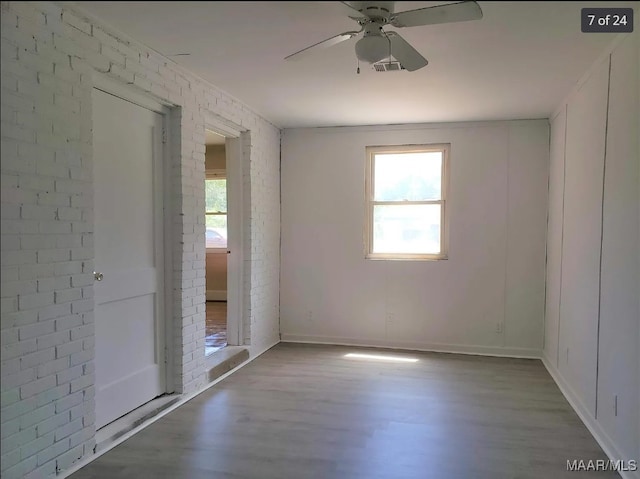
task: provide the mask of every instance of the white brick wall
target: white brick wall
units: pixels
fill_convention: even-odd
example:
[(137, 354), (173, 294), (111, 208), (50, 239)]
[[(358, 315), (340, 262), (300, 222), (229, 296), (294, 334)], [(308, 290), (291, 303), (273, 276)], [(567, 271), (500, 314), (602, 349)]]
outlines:
[(70, 467), (78, 459), (92, 453), (95, 442), (94, 410), (93, 219), (91, 104), (92, 73), (97, 70), (177, 107), (172, 109), (171, 154), (173, 245), (174, 384), (176, 392), (191, 393), (204, 385), (205, 252), (204, 243), (204, 116), (211, 113), (248, 131), (242, 135), (244, 156), (245, 260), (244, 332), (254, 356), (278, 341), (279, 293), (280, 130), (234, 99), (165, 58), (130, 39), (53, 2), (2, 2), (1, 125), (1, 319), (1, 472), (3, 477), (42, 477)]
[[(244, 289), (250, 297), (249, 301), (250, 313), (246, 316), (249, 327), (245, 326), (245, 333), (250, 332), (251, 344), (261, 350), (268, 348), (279, 340), (279, 283), (280, 261), (280, 174), (279, 157), (276, 163), (269, 161), (259, 161), (260, 158), (269, 158), (269, 151), (280, 150), (280, 136), (275, 134), (254, 134), (252, 129), (251, 146), (251, 182), (249, 186), (251, 192), (250, 211), (252, 226), (249, 237), (251, 254), (250, 271), (245, 271), (246, 284)], [(278, 224), (278, 229), (269, 227)]]

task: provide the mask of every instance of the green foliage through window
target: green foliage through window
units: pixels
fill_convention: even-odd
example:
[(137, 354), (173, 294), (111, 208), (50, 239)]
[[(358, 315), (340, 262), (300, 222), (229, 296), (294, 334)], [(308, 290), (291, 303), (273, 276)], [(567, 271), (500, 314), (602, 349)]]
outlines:
[(222, 178), (223, 179), (209, 179), (205, 180), (205, 201), (206, 199), (205, 209), (206, 213), (227, 213), (227, 194), (226, 179)]

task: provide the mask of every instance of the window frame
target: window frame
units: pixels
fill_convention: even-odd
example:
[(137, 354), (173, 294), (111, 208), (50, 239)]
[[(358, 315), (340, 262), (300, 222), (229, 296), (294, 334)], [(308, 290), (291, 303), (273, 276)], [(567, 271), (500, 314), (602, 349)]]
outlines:
[[(226, 170), (218, 169), (210, 169), (205, 171), (205, 183), (207, 179), (208, 180), (221, 179), (227, 180)], [(219, 212), (213, 213), (208, 213), (206, 210), (206, 187), (205, 190), (205, 236), (206, 234), (206, 217), (210, 215), (213, 216), (227, 216), (227, 233), (228, 231), (228, 184), (227, 186), (227, 210), (223, 213)], [(217, 252), (226, 252), (228, 249), (228, 233), (227, 236), (227, 247), (207, 247), (205, 238), (205, 250), (212, 253)]]
[[(449, 223), (447, 201), (449, 190), (450, 151), (451, 143), (438, 143), (436, 144), (414, 144), (406, 145), (366, 146), (365, 191), (365, 258), (373, 260), (402, 260), (423, 261), (448, 260)], [(376, 253), (372, 252), (373, 240), (374, 206), (380, 204), (402, 204), (406, 205), (417, 204), (441, 204), (440, 216), (441, 220), (440, 227), (440, 239), (441, 251), (437, 254), (407, 253)], [(375, 181), (375, 155), (380, 154), (392, 154), (413, 153), (418, 152), (442, 152), (441, 181), (441, 200), (419, 201), (375, 201), (373, 196)]]

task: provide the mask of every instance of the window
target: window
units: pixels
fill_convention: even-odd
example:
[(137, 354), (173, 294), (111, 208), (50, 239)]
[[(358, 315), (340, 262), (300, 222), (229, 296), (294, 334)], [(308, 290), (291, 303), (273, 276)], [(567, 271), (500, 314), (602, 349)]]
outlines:
[(367, 208), (366, 227), (366, 257), (370, 259), (446, 259), (447, 234), (446, 213), (446, 198), (449, 145), (433, 145), (389, 146), (367, 147), (367, 162), (365, 187)]
[(227, 248), (227, 181), (224, 173), (217, 172), (215, 173), (207, 173), (207, 177), (205, 181), (205, 214), (206, 236), (206, 248)]

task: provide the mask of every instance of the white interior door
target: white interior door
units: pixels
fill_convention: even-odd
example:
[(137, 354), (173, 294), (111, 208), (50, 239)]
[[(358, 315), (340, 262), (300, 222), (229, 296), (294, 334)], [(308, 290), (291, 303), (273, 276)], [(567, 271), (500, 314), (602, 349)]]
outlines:
[(101, 427), (165, 392), (164, 349), (164, 297), (162, 181), (163, 115), (94, 88), (93, 96), (94, 186), (94, 205), (95, 225), (94, 236), (96, 276), (103, 275), (95, 281), (95, 318), (96, 428)]

